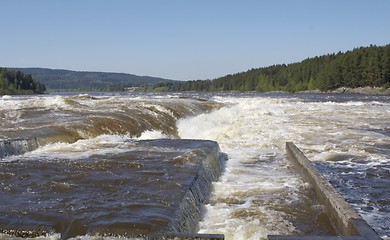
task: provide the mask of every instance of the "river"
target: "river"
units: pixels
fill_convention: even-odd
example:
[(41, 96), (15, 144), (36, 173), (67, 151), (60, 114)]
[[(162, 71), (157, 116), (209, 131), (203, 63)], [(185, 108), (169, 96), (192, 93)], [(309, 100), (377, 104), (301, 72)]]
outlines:
[[(267, 94), (247, 93), (210, 94), (200, 93), (162, 94), (91, 94), (78, 95), (68, 94), (54, 94), (42, 96), (4, 96), (0, 98), (0, 140), (38, 138), (37, 148), (20, 155), (3, 156), (0, 161), (4, 169), (12, 163), (43, 161), (55, 164), (64, 160), (79, 162), (109, 154), (122, 154), (126, 148), (133, 146), (131, 140), (168, 138), (173, 139), (200, 139), (216, 141), (228, 158), (224, 173), (214, 185), (210, 201), (203, 208), (204, 217), (199, 224), (199, 233), (223, 233), (227, 239), (264, 239), (269, 234), (308, 234), (321, 235), (332, 234), (325, 224), (323, 208), (314, 202), (310, 186), (292, 168), (285, 156), (285, 142), (294, 142), (315, 164), (319, 169), (373, 228), (384, 238), (390, 237), (390, 97), (353, 95), (271, 93)], [(1, 172), (2, 192), (8, 194), (16, 183), (11, 181), (17, 173)], [(74, 188), (63, 181), (49, 180), (52, 188)], [(20, 194), (28, 194), (35, 190), (31, 187)], [(2, 217), (1, 223), (7, 225), (7, 217)], [(0, 209), (4, 213), (9, 207), (5, 206)], [(123, 200), (117, 199), (119, 205)], [(86, 168), (90, 166), (80, 164)]]

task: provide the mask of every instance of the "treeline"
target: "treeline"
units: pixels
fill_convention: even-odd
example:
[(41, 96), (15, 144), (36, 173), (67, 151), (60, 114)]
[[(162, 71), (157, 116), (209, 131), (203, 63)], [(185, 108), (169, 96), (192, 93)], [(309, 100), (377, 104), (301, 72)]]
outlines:
[(5, 68), (0, 68), (0, 95), (11, 94), (41, 94), (46, 92), (46, 88), (45, 85), (39, 82), (35, 81), (30, 74), (25, 74), (20, 71), (9, 70)]
[(275, 91), (284, 91), (293, 92), (309, 90), (319, 90), (324, 91), (333, 90), (342, 87), (354, 88), (367, 86), (389, 88), (390, 86), (390, 45), (382, 46), (372, 46), (358, 48), (344, 53), (330, 54), (318, 57), (310, 58), (298, 63), (277, 65), (249, 70), (245, 72), (229, 75), (212, 80), (202, 80), (174, 83), (161, 83), (154, 86), (157, 89), (162, 89), (170, 91), (256, 91), (260, 92)]

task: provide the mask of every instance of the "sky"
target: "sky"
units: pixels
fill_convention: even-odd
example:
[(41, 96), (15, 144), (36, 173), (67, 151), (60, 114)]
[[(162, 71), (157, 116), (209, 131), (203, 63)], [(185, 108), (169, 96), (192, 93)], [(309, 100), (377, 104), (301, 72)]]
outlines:
[(381, 46), (390, 44), (390, 0), (188, 0), (0, 0), (0, 67), (38, 67), (84, 71), (118, 72), (180, 80), (212, 79), (226, 75), (245, 71), (252, 68), (265, 67), (276, 64), (287, 64), (330, 53), (344, 52), (362, 46), (376, 45)]

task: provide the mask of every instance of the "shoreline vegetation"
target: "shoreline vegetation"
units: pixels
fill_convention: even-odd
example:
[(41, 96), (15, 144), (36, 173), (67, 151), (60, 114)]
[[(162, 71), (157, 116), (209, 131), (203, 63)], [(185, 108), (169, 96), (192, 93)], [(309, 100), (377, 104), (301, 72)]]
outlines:
[(43, 94), (47, 91), (45, 85), (39, 82), (34, 80), (30, 74), (26, 74), (20, 71), (9, 70), (5, 68), (0, 68), (0, 95), (16, 95), (39, 94)]
[[(374, 95), (390, 95), (390, 44), (383, 46), (373, 46), (356, 48), (350, 51), (330, 54), (309, 58), (297, 63), (273, 65), (268, 67), (254, 68), (247, 71), (228, 75), (211, 80), (176, 81), (152, 77), (142, 77), (130, 74), (87, 72), (77, 72), (66, 70), (58, 70), (37, 68), (8, 70), (0, 67), (0, 95), (11, 94), (29, 94), (46, 92), (46, 84), (50, 92), (66, 91), (73, 92), (89, 92), (96, 91), (101, 92), (124, 91), (149, 92), (183, 92), (187, 91), (200, 92), (284, 92), (297, 93), (301, 92), (324, 93), (344, 93)], [(33, 81), (32, 76), (40, 81)]]
[(356, 48), (351, 51), (334, 53), (312, 58), (309, 58), (297, 63), (275, 65), (267, 67), (257, 68), (253, 68), (247, 71), (235, 74), (231, 74), (212, 80), (200, 80), (171, 83), (162, 83), (152, 86), (145, 85), (141, 90), (152, 91), (181, 91), (216, 92), (231, 91), (244, 92), (248, 91), (265, 92), (280, 91), (293, 93), (306, 91), (348, 93), (371, 94), (383, 94), (387, 93), (390, 86), (390, 44), (383, 46), (379, 46), (371, 45), (367, 47)]

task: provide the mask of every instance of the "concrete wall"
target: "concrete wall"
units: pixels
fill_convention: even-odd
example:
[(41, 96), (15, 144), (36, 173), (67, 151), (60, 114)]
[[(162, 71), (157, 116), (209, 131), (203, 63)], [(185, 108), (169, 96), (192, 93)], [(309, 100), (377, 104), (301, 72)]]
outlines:
[(270, 236), (267, 238), (271, 240), (294, 239), (368, 239), (372, 240), (381, 239), (377, 234), (365, 221), (346, 201), (333, 187), (319, 172), (313, 165), (309, 159), (292, 143), (290, 142), (286, 143), (287, 158), (293, 163), (296, 170), (304, 176), (311, 184), (317, 196), (319, 202), (325, 206), (326, 212), (337, 233), (342, 236), (350, 236), (352, 237), (322, 236), (309, 236), (305, 237), (299, 236)]

